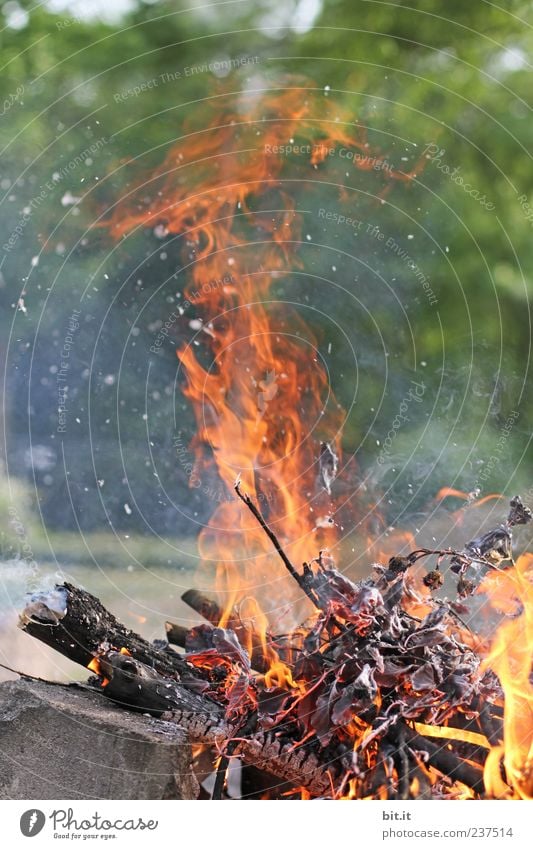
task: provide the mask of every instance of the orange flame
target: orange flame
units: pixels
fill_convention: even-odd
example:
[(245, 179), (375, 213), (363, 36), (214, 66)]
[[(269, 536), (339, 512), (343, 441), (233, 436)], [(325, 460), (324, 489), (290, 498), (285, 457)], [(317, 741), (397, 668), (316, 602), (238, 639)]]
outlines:
[[(351, 166), (381, 182), (374, 194), (381, 198), (395, 180), (409, 182), (419, 165), (410, 174), (378, 166), (388, 160), (378, 152), (371, 158), (363, 129), (330, 98), (299, 87), (281, 91), (245, 94), (234, 109), (228, 108), (224, 97), (213, 99), (212, 112), (199, 130), (191, 125), (160, 166), (106, 221), (116, 239), (148, 226), (178, 237), (187, 279), (185, 308), (194, 307), (196, 335), (188, 344), (179, 343), (177, 354), (186, 382), (184, 393), (192, 403), (197, 431), (191, 445), (196, 457), (190, 486), (208, 491), (214, 472), (223, 483), (228, 499), (218, 504), (199, 538), (199, 550), (223, 600), (222, 627), (241, 617), (243, 643), (251, 656), (259, 644), (269, 667), (264, 674), (264, 685), (291, 690), (292, 706), (312, 696), (313, 687), (301, 692), (291, 670), (274, 649), (268, 633), (282, 622), (299, 623), (306, 605), (271, 550), (270, 543), (232, 493), (238, 475), (295, 565), (311, 559), (319, 549), (335, 549), (338, 543), (339, 510), (346, 507), (318, 477), (320, 445), (327, 442), (342, 468), (340, 433), (345, 414), (331, 391), (318, 334), (305, 324), (286, 296), (273, 299), (273, 285), (301, 267), (302, 218), (293, 192), (321, 182), (324, 167), (341, 146), (351, 151)], [(490, 749), (485, 771), (487, 791), (493, 796), (533, 797), (531, 745), (533, 741), (531, 670), (533, 591), (527, 576), (532, 557), (520, 559), (516, 570), (489, 575), (483, 586), (494, 606), (517, 615), (500, 627), (484, 664), (499, 676), (506, 699), (504, 747)], [(429, 610), (429, 591), (422, 582), (423, 572), (415, 566), (404, 579), (410, 615), (424, 616)], [(347, 740), (372, 763), (377, 760), (370, 725), (355, 716), (345, 729)], [(490, 747), (484, 735), (451, 727), (414, 725), (420, 733)], [(228, 687), (252, 700), (253, 692), (228, 661)], [(390, 554), (416, 547), (410, 534), (399, 531), (389, 537)], [(436, 783), (440, 776), (420, 763), (420, 778), (413, 778), (409, 791), (416, 797), (423, 782)], [(354, 777), (337, 798), (361, 798), (361, 784)], [(190, 661), (208, 668), (222, 661), (202, 652)], [(445, 487), (436, 498), (457, 497), (469, 501), (470, 495)], [(342, 176), (338, 183), (342, 200), (354, 203)], [(472, 791), (456, 782), (455, 798), (468, 798)], [(387, 799), (387, 788), (382, 784), (376, 795)], [(503, 757), (507, 782), (499, 774)], [(363, 528), (371, 548), (371, 529)], [(348, 499), (352, 519), (359, 519)]]
[[(505, 700), (503, 745), (493, 748), (485, 764), (485, 781), (488, 793), (497, 798), (533, 799), (533, 686), (531, 682), (533, 635), (533, 554), (527, 553), (518, 559), (515, 567), (503, 572), (490, 572), (479, 589), (486, 594), (492, 607), (514, 617), (506, 620), (499, 626), (484, 664), (485, 668), (490, 669), (498, 676), (503, 689)], [(501, 768), (502, 763), (505, 771), (505, 783), (502, 777)]]
[(215, 469), (229, 497), (217, 506), (207, 528), (200, 533), (199, 548), (203, 561), (216, 571), (216, 585), (223, 598), (223, 623), (242, 597), (260, 594), (270, 616), (282, 622), (290, 609), (292, 625), (301, 617), (303, 603), (275, 558), (263, 534), (232, 495), (235, 478), (241, 474), (245, 488), (260, 506), (293, 562), (308, 560), (320, 549), (334, 546), (337, 539), (338, 506), (316, 480), (321, 442), (327, 442), (340, 458), (340, 431), (344, 415), (329, 386), (318, 338), (286, 301), (268, 301), (272, 283), (301, 265), (302, 220), (292, 193), (293, 187), (321, 181), (321, 165), (343, 146), (353, 155), (336, 160), (361, 172), (372, 170), (372, 179), (381, 181), (378, 195), (396, 181), (408, 182), (414, 175), (375, 165), (386, 160), (380, 153), (371, 157), (364, 130), (330, 98), (311, 89), (287, 88), (281, 92), (243, 95), (235, 109), (215, 98), (214, 115), (198, 130), (191, 129), (170, 152), (161, 167), (133, 193), (130, 204), (121, 204), (106, 223), (117, 239), (139, 228), (163, 226), (167, 234), (181, 234), (189, 281), (185, 295), (200, 315), (198, 337), (178, 348), (177, 354), (186, 377), (185, 393), (194, 408), (197, 430), (192, 445), (197, 458), (190, 484), (200, 489)]
[(279, 660), (275, 660), (271, 665), (264, 677), (266, 687), (276, 687), (295, 688), (298, 686), (293, 679), (291, 670), (289, 668), (286, 664)]
[(87, 664), (87, 668), (98, 676), (103, 678), (102, 679), (100, 686), (105, 687), (110, 683), (109, 679), (102, 675), (101, 666), (99, 661), (97, 657), (93, 657), (91, 661)]
[[(87, 665), (87, 667), (90, 671), (94, 672), (97, 676), (102, 677), (101, 686), (106, 687), (110, 683), (110, 679), (109, 679), (103, 675), (102, 668), (100, 661), (98, 656), (94, 656), (91, 660)], [(127, 648), (123, 647), (118, 651), (122, 655), (131, 656), (131, 652)]]

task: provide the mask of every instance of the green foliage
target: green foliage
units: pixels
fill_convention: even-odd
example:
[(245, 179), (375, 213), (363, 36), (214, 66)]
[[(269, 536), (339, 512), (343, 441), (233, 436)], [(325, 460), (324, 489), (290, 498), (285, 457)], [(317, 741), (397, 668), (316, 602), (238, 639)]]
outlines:
[[(408, 381), (422, 373), (428, 385), (427, 406), (396, 443), (398, 466), (408, 457), (428, 416), (438, 414), (438, 426), (431, 422), (423, 445), (461, 440), (464, 450), (450, 452), (452, 469), (437, 458), (439, 481), (470, 488), (509, 411), (520, 408), (519, 423), (490, 479), (493, 487), (515, 486), (525, 475), (509, 476), (528, 446), (531, 402), (526, 373), (531, 331), (528, 308), (533, 271), (532, 228), (525, 203), (533, 203), (531, 94), (533, 29), (520, 20), (530, 18), (530, 3), (509, 2), (504, 9), (489, 3), (443, 0), (378, 3), (355, 0), (325, 0), (313, 26), (293, 29), (294, 4), (263, 2), (213, 5), (209, 16), (187, 2), (141, 3), (118, 25), (68, 19), (31, 2), (20, 2), (30, 15), (26, 27), (3, 29), (0, 96), (7, 105), (0, 126), (3, 193), (0, 220), (6, 240), (20, 224), (25, 208), (44, 190), (44, 199), (32, 211), (13, 249), (6, 253), (0, 272), (0, 323), (9, 343), (11, 381), (20, 391), (29, 378), (29, 352), (37, 351), (46, 368), (55, 364), (67, 317), (86, 289), (85, 321), (101, 321), (111, 295), (120, 290), (113, 327), (104, 331), (113, 341), (113, 328), (134, 324), (137, 307), (160, 285), (161, 292), (139, 322), (143, 352), (154, 333), (148, 327), (165, 316), (182, 281), (172, 280), (173, 269), (153, 266), (139, 287), (127, 276), (157, 244), (135, 241), (111, 255), (103, 234), (91, 228), (94, 219), (132, 185), (135, 176), (161, 160), (202, 99), (252, 86), (307, 80), (353, 114), (353, 120), (368, 129), (369, 143), (399, 169), (419, 166), (412, 186), (393, 188), (382, 205), (352, 196), (356, 214), (407, 246), (439, 297), (434, 311), (403, 263), (366, 234), (358, 240), (314, 222), (313, 239), (338, 239), (338, 273), (350, 291), (371, 303), (372, 321), (354, 311), (352, 331), (363, 368), (345, 434), (362, 467), (371, 465)], [(352, 379), (338, 377), (352, 367), (342, 346), (334, 347), (330, 363), (335, 390), (347, 407), (351, 403)], [(383, 361), (373, 338), (373, 323), (384, 332), (393, 382), (380, 400)], [(41, 439), (54, 436), (54, 407), (49, 398), (42, 408), (30, 414)], [(382, 293), (371, 274), (342, 259), (340, 251), (351, 251), (391, 283), (397, 299)], [(219, 78), (204, 67), (211, 61), (256, 56), (258, 61)], [(127, 374), (131, 407), (138, 410), (141, 360), (133, 353)], [(332, 254), (308, 255), (310, 274), (330, 273)], [(105, 420), (114, 401), (100, 390), (92, 401), (96, 417)], [(331, 304), (321, 332), (328, 339), (328, 321), (345, 319), (346, 305), (340, 300)], [(102, 443), (101, 452), (117, 481), (124, 477), (115, 451)], [(132, 415), (127, 438), (133, 443), (142, 438), (143, 419)], [(162, 384), (173, 379), (175, 364), (172, 350), (165, 351)], [(79, 338), (80, 368), (90, 369), (90, 345)], [(22, 429), (26, 406), (18, 400), (9, 420)], [(413, 359), (411, 342), (399, 306), (410, 317), (418, 355)], [(28, 313), (16, 312), (17, 299), (23, 290)], [(107, 362), (99, 365), (103, 377), (114, 361), (110, 343)], [(421, 163), (421, 153), (431, 144), (437, 154)], [(119, 487), (112, 497), (118, 513), (123, 500)], [(159, 421), (157, 440), (164, 441), (164, 415)], [(486, 209), (476, 198), (485, 197), (495, 209)], [(283, 285), (299, 293), (298, 280)], [(437, 484), (431, 477), (421, 498)], [(374, 410), (381, 404), (380, 420), (374, 422)], [(38, 485), (46, 503), (46, 486)], [(85, 153), (96, 142), (95, 155)], [(93, 474), (87, 457), (87, 479)]]

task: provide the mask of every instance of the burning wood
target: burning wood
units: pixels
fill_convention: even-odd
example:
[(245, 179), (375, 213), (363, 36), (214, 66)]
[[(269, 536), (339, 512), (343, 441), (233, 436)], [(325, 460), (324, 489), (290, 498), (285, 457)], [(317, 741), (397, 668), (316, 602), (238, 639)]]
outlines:
[[(167, 645), (151, 645), (116, 621), (93, 596), (68, 584), (32, 599), (21, 616), (21, 628), (98, 673), (104, 695), (127, 708), (149, 713), (184, 726), (196, 741), (216, 748), (223, 768), (230, 757), (238, 757), (290, 783), (295, 794), (305, 787), (305, 797), (362, 798), (532, 798), (533, 774), (530, 751), (533, 734), (533, 689), (530, 683), (533, 595), (531, 554), (512, 561), (511, 528), (532, 518), (518, 499), (513, 499), (508, 521), (495, 532), (466, 545), (462, 552), (417, 550), (405, 557), (392, 557), (387, 566), (376, 564), (374, 577), (355, 583), (339, 572), (325, 552), (299, 572), (292, 564), (255, 505), (236, 485), (236, 491), (270, 538), (289, 573), (314, 604), (309, 621), (286, 637), (271, 637), (259, 656), (264, 668), (253, 670), (251, 641), (247, 648), (240, 638), (247, 635), (236, 610), (223, 628), (213, 618), (218, 605), (192, 590), (185, 597), (211, 621), (187, 630), (179, 628), (180, 642), (185, 642), (185, 656), (175, 652)], [(460, 570), (459, 585), (468, 571), (488, 570), (475, 591), (485, 593), (493, 606), (507, 614), (490, 646), (462, 621), (469, 610), (460, 602), (430, 596), (440, 583), (421, 574), (419, 560), (437, 557), (426, 576), (439, 573), (445, 559)], [(500, 552), (502, 533), (509, 540), (505, 558), (492, 556), (489, 537)]]
[[(103, 692), (116, 702), (184, 724), (196, 741), (214, 746), (221, 757), (215, 789), (219, 794), (228, 758), (240, 757), (289, 782), (289, 793), (338, 798), (476, 798), (483, 795), (516, 798), (532, 796), (533, 695), (530, 683), (532, 634), (531, 555), (512, 561), (511, 528), (532, 518), (518, 497), (513, 500), (507, 522), (456, 551), (418, 549), (409, 534), (388, 535), (388, 555), (374, 548), (375, 574), (355, 584), (339, 571), (328, 552), (337, 546), (344, 527), (360, 527), (368, 540), (380, 538), (371, 522), (389, 524), (371, 505), (354, 499), (354, 458), (344, 458), (340, 436), (345, 415), (331, 388), (318, 335), (294, 308), (295, 299), (276, 288), (280, 279), (287, 288), (296, 269), (305, 268), (306, 220), (296, 193), (339, 185), (339, 203), (352, 213), (355, 193), (344, 184), (345, 159), (329, 155), (337, 147), (350, 151), (354, 174), (371, 181), (370, 197), (380, 197), (410, 182), (423, 166), (424, 156), (407, 171), (369, 168), (370, 143), (354, 114), (310, 87), (290, 87), (282, 90), (244, 93), (236, 111), (221, 97), (201, 107), (200, 130), (192, 124), (152, 175), (144, 175), (105, 223), (117, 241), (140, 228), (161, 228), (178, 247), (187, 277), (184, 293), (193, 312), (175, 327), (176, 354), (197, 425), (190, 446), (195, 455), (190, 482), (217, 480), (229, 497), (218, 503), (199, 535), (198, 549), (210, 576), (216, 572), (217, 601), (190, 590), (184, 600), (207, 621), (189, 630), (167, 623), (168, 640), (186, 649), (183, 656), (166, 645), (152, 646), (122, 626), (94, 598), (69, 585), (57, 589), (54, 602), (47, 596), (34, 600), (22, 617), (25, 630), (100, 674)], [(510, 616), (491, 643), (467, 627), (465, 597), (483, 591), (492, 605)], [(456, 600), (434, 598), (442, 587), (444, 566), (458, 575)], [(279, 156), (291, 137), (306, 145), (310, 155)], [(268, 585), (269, 610), (260, 609), (257, 588)], [(232, 488), (239, 469), (248, 494)], [(308, 563), (310, 540), (319, 557)], [(384, 162), (383, 152), (374, 151), (373, 162)], [(389, 554), (412, 549), (408, 556)]]

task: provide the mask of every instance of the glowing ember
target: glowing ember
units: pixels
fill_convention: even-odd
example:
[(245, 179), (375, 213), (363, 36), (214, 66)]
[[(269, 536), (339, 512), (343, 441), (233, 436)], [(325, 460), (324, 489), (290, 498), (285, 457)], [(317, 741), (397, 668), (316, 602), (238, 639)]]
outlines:
[(97, 657), (95, 657), (87, 664), (87, 668), (93, 672), (98, 676), (102, 678), (100, 685), (101, 687), (105, 687), (109, 684), (109, 680), (104, 676), (102, 672), (100, 663)]
[[(110, 679), (105, 676), (102, 669), (102, 665), (99, 659), (100, 658), (96, 656), (91, 659), (91, 661), (87, 664), (87, 668), (93, 672), (102, 679), (99, 685), (104, 688), (110, 683)], [(127, 656), (131, 656), (130, 652), (127, 648), (123, 647), (119, 649), (119, 654)]]
[(414, 722), (412, 727), (418, 732), (426, 736), (467, 742), (477, 746), (481, 746), (488, 749), (490, 748), (489, 742), (485, 736), (479, 733), (464, 729), (461, 729), (448, 726), (435, 726)]

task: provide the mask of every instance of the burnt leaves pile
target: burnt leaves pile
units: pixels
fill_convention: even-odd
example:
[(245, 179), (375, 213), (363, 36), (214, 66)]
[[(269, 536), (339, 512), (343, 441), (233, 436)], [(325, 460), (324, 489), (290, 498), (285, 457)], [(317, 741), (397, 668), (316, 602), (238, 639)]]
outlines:
[[(357, 781), (359, 797), (378, 797), (384, 784), (389, 783), (388, 798), (399, 792), (401, 770), (398, 760), (405, 734), (412, 734), (415, 724), (477, 729), (482, 735), (487, 730), (487, 705), (501, 712), (502, 694), (498, 680), (491, 672), (481, 672), (482, 643), (470, 630), (464, 618), (470, 612), (461, 600), (437, 599), (432, 595), (442, 586), (443, 563), (458, 574), (457, 594), (460, 599), (472, 592), (486, 569), (513, 569), (511, 527), (531, 521), (531, 513), (517, 497), (512, 500), (508, 520), (498, 528), (468, 543), (462, 551), (420, 549), (405, 557), (393, 557), (386, 566), (374, 564), (375, 577), (355, 583), (339, 572), (325, 553), (305, 567), (299, 582), (318, 609), (311, 623), (300, 627), (290, 637), (270, 637), (265, 651), (272, 667), (267, 675), (255, 673), (249, 656), (234, 630), (201, 625), (190, 630), (186, 644), (186, 659), (208, 678), (207, 694), (224, 706), (227, 720), (237, 729), (245, 725), (272, 732), (283, 741), (312, 748), (328, 761), (333, 782)], [(420, 736), (406, 748), (409, 756), (409, 773), (428, 783), (427, 753)], [(456, 755), (482, 765), (487, 750), (462, 742), (453, 742)], [(426, 557), (429, 569), (423, 570), (419, 562)]]

